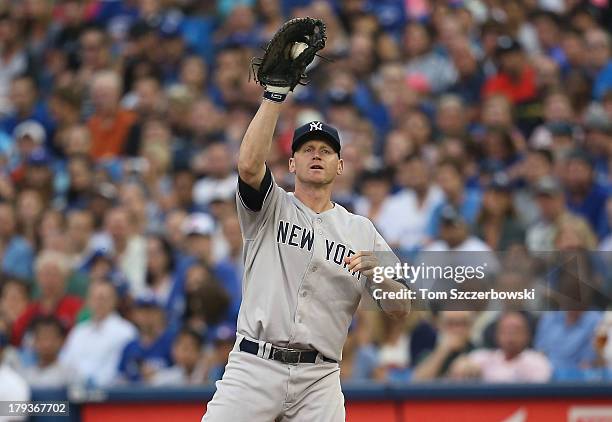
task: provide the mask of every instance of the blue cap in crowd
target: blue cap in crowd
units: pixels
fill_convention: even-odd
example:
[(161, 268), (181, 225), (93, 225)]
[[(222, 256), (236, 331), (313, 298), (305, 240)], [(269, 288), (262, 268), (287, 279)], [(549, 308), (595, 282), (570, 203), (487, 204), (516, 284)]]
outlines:
[(162, 309), (163, 307), (157, 298), (152, 294), (142, 294), (136, 298), (134, 303), (136, 307), (147, 308), (158, 308)]
[(231, 324), (227, 323), (221, 323), (211, 330), (210, 340), (213, 342), (227, 342), (234, 341), (236, 334), (236, 327)]
[(52, 161), (50, 156), (42, 147), (32, 152), (28, 158), (28, 164), (31, 166), (39, 166), (41, 167), (48, 166)]

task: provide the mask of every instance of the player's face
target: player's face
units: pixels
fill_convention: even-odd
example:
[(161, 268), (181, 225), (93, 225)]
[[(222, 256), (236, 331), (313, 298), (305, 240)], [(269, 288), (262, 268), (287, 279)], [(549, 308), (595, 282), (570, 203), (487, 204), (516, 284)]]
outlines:
[(336, 176), (342, 174), (343, 168), (343, 162), (334, 150), (327, 142), (319, 140), (312, 140), (304, 143), (289, 161), (289, 168), (290, 172), (295, 174), (297, 180), (303, 183), (319, 185), (325, 185), (330, 184), (334, 180)]

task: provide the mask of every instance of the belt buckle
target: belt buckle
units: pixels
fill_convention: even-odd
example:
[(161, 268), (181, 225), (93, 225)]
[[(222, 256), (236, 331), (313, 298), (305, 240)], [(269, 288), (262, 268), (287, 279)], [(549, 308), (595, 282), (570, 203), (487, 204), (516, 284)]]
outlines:
[(296, 365), (300, 362), (301, 353), (302, 352), (297, 350), (291, 349), (283, 349), (285, 348), (276, 350), (280, 352), (280, 357), (282, 362), (287, 364)]

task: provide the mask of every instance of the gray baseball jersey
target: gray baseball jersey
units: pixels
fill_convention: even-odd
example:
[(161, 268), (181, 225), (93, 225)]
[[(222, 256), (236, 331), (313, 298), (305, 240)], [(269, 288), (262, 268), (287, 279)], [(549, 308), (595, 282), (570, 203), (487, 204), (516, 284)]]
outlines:
[(314, 212), (291, 193), (287, 192), (277, 185), (268, 169), (260, 191), (264, 197), (260, 210), (254, 211), (247, 204), (244, 185), (240, 185), (237, 194), (238, 213), (244, 241), (244, 275), (242, 289), (242, 302), (238, 318), (237, 330), (239, 334), (282, 346), (315, 349), (326, 357), (339, 361), (352, 317), (358, 306), (365, 287), (371, 287), (365, 276), (360, 273), (350, 273), (343, 259), (360, 251), (392, 251), (368, 218), (352, 214), (338, 204), (331, 209), (321, 213)]

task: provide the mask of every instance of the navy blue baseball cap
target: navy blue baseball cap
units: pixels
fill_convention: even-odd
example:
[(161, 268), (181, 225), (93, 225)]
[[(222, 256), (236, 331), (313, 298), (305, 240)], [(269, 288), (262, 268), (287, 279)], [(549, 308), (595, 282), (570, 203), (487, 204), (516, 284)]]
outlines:
[(292, 144), (292, 152), (294, 153), (299, 149), (301, 145), (310, 140), (315, 139), (328, 141), (329, 143), (336, 153), (340, 154), (341, 147), (339, 135), (337, 129), (323, 122), (317, 121), (312, 121), (297, 128), (294, 133)]

